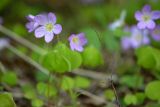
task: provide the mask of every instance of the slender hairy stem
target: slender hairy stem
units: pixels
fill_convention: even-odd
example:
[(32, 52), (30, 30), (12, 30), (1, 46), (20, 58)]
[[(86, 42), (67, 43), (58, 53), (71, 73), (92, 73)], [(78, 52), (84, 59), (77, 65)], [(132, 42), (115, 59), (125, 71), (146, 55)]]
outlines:
[(50, 107), (50, 82), (51, 76), (51, 72), (49, 73), (48, 84), (48, 92), (47, 90), (48, 94), (47, 92), (48, 96), (47, 94), (48, 98), (48, 107)]
[[(115, 60), (114, 57), (114, 52), (113, 54), (113, 58), (112, 59), (113, 61), (110, 65), (110, 69), (109, 70), (111, 75), (111, 79), (110, 80), (111, 86), (114, 92), (116, 99), (116, 103), (118, 107), (122, 107), (121, 106), (117, 92), (113, 82), (113, 79), (112, 79), (115, 65), (114, 60)], [(98, 36), (99, 41), (103, 42), (101, 37), (97, 31), (95, 30), (94, 30)]]
[(7, 48), (21, 58), (32, 65), (36, 68), (42, 72), (47, 75), (49, 75), (49, 71), (41, 66), (41, 65), (36, 62), (37, 61), (32, 60), (32, 59), (21, 52), (14, 47), (10, 45), (7, 47)]
[(112, 59), (113, 61), (110, 66), (111, 80), (110, 79), (111, 86), (114, 92), (116, 99), (116, 103), (118, 107), (122, 107), (121, 106), (117, 92), (113, 82), (113, 79), (112, 78), (115, 66), (115, 61), (114, 63), (115, 58), (114, 57), (115, 57), (113, 53), (113, 57)]
[(0, 26), (0, 32), (4, 33), (5, 34), (9, 37), (21, 44), (36, 52), (40, 54), (44, 54), (47, 52), (45, 50), (32, 43), (25, 39), (13, 32), (6, 28), (1, 25)]
[(3, 74), (4, 72), (5, 74), (6, 70), (4, 66), (0, 60), (0, 69)]

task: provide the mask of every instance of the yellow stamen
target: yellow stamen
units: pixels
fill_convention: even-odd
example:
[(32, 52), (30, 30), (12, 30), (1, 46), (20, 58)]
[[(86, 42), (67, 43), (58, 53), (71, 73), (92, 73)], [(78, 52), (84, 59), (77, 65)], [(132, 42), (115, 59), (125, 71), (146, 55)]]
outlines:
[(75, 37), (72, 39), (74, 43), (78, 43), (79, 41), (78, 37)]
[(145, 15), (144, 14), (143, 19), (145, 22), (149, 20), (150, 20), (150, 16), (149, 15)]
[(49, 24), (45, 24), (47, 25), (45, 26), (47, 31), (50, 31), (48, 32), (52, 31), (52, 30), (54, 27), (52, 23), (47, 23)]

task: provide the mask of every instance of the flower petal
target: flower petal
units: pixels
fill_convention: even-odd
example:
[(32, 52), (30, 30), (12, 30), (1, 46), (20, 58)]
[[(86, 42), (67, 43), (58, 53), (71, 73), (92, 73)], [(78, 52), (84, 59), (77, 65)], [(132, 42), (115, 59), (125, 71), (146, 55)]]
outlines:
[(150, 29), (154, 29), (156, 25), (154, 21), (151, 20), (147, 22), (147, 28)]
[(40, 38), (44, 36), (46, 32), (45, 29), (45, 27), (43, 26), (40, 27), (35, 30), (35, 36), (36, 38)]
[(75, 48), (75, 50), (76, 50), (80, 52), (84, 51), (83, 50), (83, 47), (79, 45), (78, 44)]
[(142, 10), (142, 12), (147, 12), (147, 13), (151, 11), (151, 9), (150, 5), (145, 5)]
[(145, 29), (146, 27), (146, 23), (141, 21), (141, 22), (138, 23), (137, 26), (139, 29)]
[(56, 18), (55, 14), (54, 14), (50, 12), (49, 14), (48, 12), (48, 18), (49, 22), (51, 22), (53, 24), (57, 23), (56, 22)]
[(26, 28), (28, 29), (28, 32), (32, 32), (34, 29), (34, 22), (31, 22), (26, 24)]
[(73, 35), (69, 36), (68, 40), (71, 42), (73, 37), (75, 37), (75, 34), (71, 34)]
[(70, 45), (71, 50), (75, 50), (76, 45), (75, 45), (71, 40)]
[(71, 40), (70, 45), (71, 50), (76, 50), (80, 52), (84, 51), (83, 50), (83, 47), (80, 45), (78, 45), (74, 43), (73, 43)]
[(86, 44), (87, 43), (87, 39), (85, 38), (85, 34), (83, 33), (81, 33), (77, 35), (80, 41), (80, 43), (82, 46)]
[(136, 20), (141, 21), (142, 19), (142, 13), (139, 11), (138, 10), (135, 14), (135, 16)]
[(148, 36), (143, 36), (143, 44), (149, 44), (150, 42), (150, 40)]
[(51, 32), (47, 32), (45, 35), (45, 40), (47, 43), (51, 42), (54, 37), (54, 34)]
[(160, 25), (157, 25), (155, 29), (154, 30), (150, 30), (152, 31), (150, 32), (152, 37), (155, 41), (160, 41)]
[(34, 21), (35, 17), (36, 16), (34, 16), (30, 14), (31, 15), (29, 15), (26, 17), (28, 21)]
[(152, 14), (152, 19), (159, 19), (160, 17), (160, 11), (154, 11), (150, 14)]
[(121, 41), (122, 48), (125, 50), (129, 49), (131, 46), (131, 42), (129, 37), (123, 37)]
[(56, 34), (60, 34), (62, 30), (62, 26), (59, 24), (58, 24), (54, 25), (53, 33), (54, 32)]
[(39, 15), (35, 16), (35, 22), (36, 22), (40, 25), (44, 25), (48, 23), (47, 16), (43, 14), (41, 15)]

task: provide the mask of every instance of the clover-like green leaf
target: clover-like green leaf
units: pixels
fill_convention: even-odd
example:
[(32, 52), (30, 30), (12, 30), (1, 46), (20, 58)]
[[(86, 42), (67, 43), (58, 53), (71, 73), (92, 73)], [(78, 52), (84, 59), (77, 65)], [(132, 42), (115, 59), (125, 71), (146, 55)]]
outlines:
[(67, 71), (70, 71), (77, 68), (81, 65), (82, 60), (81, 55), (77, 52), (71, 50), (64, 44), (61, 43), (57, 44), (53, 51), (48, 52), (47, 54), (43, 56), (42, 63), (44, 66), (45, 67), (51, 71), (57, 72), (59, 73), (63, 73)]
[(3, 82), (9, 85), (13, 86), (17, 84), (18, 80), (18, 79), (15, 73), (13, 72), (9, 72), (11, 71), (4, 73), (2, 77), (2, 82)]
[(15, 103), (14, 102), (11, 94), (7, 93), (0, 93), (0, 107), (16, 107)]
[(148, 83), (145, 89), (145, 93), (148, 98), (152, 100), (160, 100), (160, 92), (159, 94), (160, 86), (160, 81), (153, 81), (149, 83)]
[(64, 90), (70, 90), (74, 89), (75, 85), (74, 87), (75, 84), (74, 79), (70, 77), (66, 76), (65, 75), (62, 79), (61, 88)]
[(130, 105), (136, 105), (137, 103), (137, 97), (135, 95), (131, 94), (127, 94), (124, 99), (125, 104)]
[(95, 68), (103, 64), (104, 62), (102, 55), (99, 50), (92, 46), (89, 46), (88, 48), (87, 46), (82, 54), (83, 61), (83, 65), (87, 67)]

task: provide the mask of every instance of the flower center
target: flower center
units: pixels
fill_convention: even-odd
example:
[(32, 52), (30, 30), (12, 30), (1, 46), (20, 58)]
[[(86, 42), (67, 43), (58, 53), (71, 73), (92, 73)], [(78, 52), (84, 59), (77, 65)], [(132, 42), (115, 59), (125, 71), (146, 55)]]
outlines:
[(135, 38), (136, 41), (138, 42), (142, 41), (142, 35), (136, 35)]
[(150, 16), (149, 15), (145, 15), (144, 14), (143, 19), (145, 22), (149, 20), (150, 20)]
[(72, 39), (74, 43), (78, 44), (79, 40), (78, 37), (75, 37)]
[(54, 27), (52, 23), (49, 23), (45, 25), (47, 31), (50, 31), (48, 32), (52, 31), (52, 30)]

